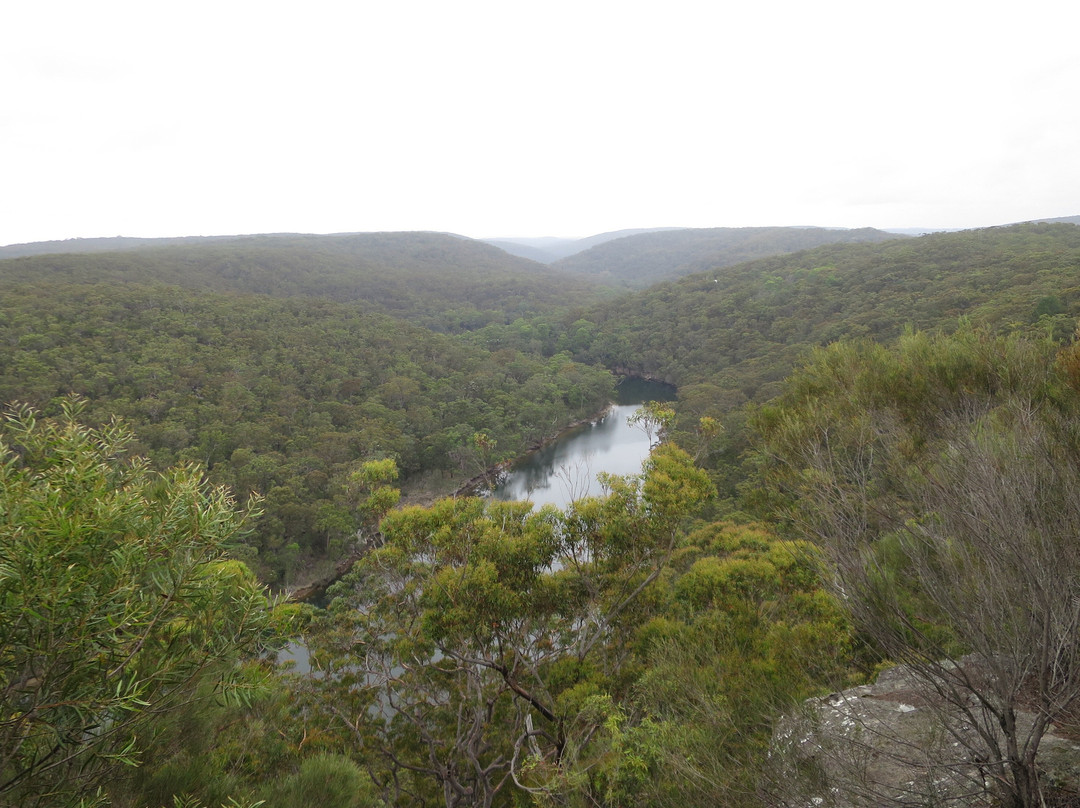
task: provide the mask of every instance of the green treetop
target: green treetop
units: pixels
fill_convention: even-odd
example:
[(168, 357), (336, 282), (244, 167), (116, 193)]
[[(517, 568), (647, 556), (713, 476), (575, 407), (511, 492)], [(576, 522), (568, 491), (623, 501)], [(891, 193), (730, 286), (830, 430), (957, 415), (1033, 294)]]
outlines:
[(227, 547), (239, 534), (249, 513), (237, 509), (226, 489), (206, 486), (197, 467), (181, 466), (162, 474), (151, 472), (143, 460), (126, 457), (130, 431), (115, 424), (96, 430), (78, 424), (79, 406), (69, 403), (58, 421), (44, 421), (28, 408), (13, 412), (0, 427), (0, 802), (25, 806), (75, 804), (126, 765), (137, 765), (143, 740), (154, 717), (192, 698), (197, 684), (216, 681), (219, 695), (239, 699), (254, 684), (236, 660), (259, 649), (277, 633), (265, 594), (245, 566), (228, 558)]

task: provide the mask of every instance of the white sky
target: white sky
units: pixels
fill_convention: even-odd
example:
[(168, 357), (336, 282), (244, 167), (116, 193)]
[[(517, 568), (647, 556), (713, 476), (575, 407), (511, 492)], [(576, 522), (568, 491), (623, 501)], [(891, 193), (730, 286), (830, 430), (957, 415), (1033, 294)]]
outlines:
[(78, 237), (438, 229), (473, 236), (580, 236), (629, 227), (778, 225), (967, 227), (1080, 214), (1080, 52), (1076, 40), (1080, 10), (1075, 1), (911, 0), (902, 3), (789, 0), (571, 0), (354, 0), (189, 0), (182, 2), (95, 0), (13, 0), (0, 7), (0, 244)]

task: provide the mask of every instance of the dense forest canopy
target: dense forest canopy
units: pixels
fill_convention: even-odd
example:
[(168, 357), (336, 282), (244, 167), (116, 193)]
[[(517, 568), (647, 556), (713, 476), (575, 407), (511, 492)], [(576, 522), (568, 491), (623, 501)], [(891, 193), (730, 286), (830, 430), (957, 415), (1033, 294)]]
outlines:
[(749, 398), (768, 398), (776, 388), (758, 389), (785, 376), (805, 345), (821, 345), (845, 337), (868, 337), (884, 341), (895, 339), (906, 325), (921, 328), (952, 327), (961, 316), (999, 328), (1034, 326), (1044, 317), (1054, 318), (1060, 336), (1069, 334), (1080, 309), (1080, 283), (1075, 275), (1080, 262), (1080, 227), (1061, 225), (1029, 225), (939, 234), (875, 244), (834, 245), (697, 274), (598, 306), (583, 319), (591, 325), (591, 340), (581, 353), (589, 359), (662, 378), (678, 386), (729, 381)]
[[(284, 677), (250, 648), (282, 642), (268, 611), (248, 646), (225, 645), (211, 676), (193, 676), (180, 700), (89, 709), (39, 726), (40, 755), (53, 737), (104, 791), (72, 790), (72, 805), (107, 799), (120, 808), (270, 800), (271, 805), (760, 805), (771, 800), (765, 769), (774, 720), (797, 699), (864, 680), (879, 666), (923, 652), (1004, 654), (1007, 649), (956, 617), (947, 575), (932, 592), (917, 565), (978, 575), (949, 492), (973, 484), (976, 468), (1017, 518), (999, 519), (1001, 545), (1024, 549), (1041, 526), (1072, 526), (1078, 392), (1074, 332), (1080, 316), (1080, 227), (1041, 223), (859, 244), (840, 242), (726, 267), (711, 247), (663, 231), (609, 241), (659, 245), (638, 264), (708, 270), (619, 296), (598, 284), (458, 237), (424, 233), (251, 237), (87, 254), (36, 255), (0, 261), (0, 399), (28, 403), (9, 422), (0, 459), (6, 478), (0, 551), (0, 606), (18, 610), (14, 545), (35, 563), (53, 551), (27, 540), (35, 519), (69, 553), (95, 526), (96, 473), (131, 474), (133, 537), (179, 485), (230, 525), (230, 540), (197, 562), (233, 575), (207, 590), (207, 608), (145, 630), (165, 650), (228, 626), (217, 597), (238, 586), (259, 610), (268, 608), (240, 560), (267, 582), (286, 587), (353, 549), (365, 556), (332, 592), (328, 611), (300, 610), (315, 676)], [(436, 498), (606, 405), (620, 374), (674, 382), (679, 401), (652, 410), (665, 439), (638, 477), (607, 479), (607, 494), (558, 511), (472, 497)], [(0, 749), (0, 789), (28, 794), (55, 787), (18, 748), (51, 648), (48, 609), (33, 608), (17, 655), (0, 656), (9, 744)], [(891, 633), (836, 593), (839, 542), (876, 566), (860, 592), (923, 633)], [(1014, 754), (989, 790), (1005, 804), (1024, 804), (1041, 777), (1031, 761)], [(1066, 638), (1053, 653), (1072, 662), (1047, 677), (1045, 712), (1072, 721), (1075, 649)], [(151, 728), (125, 749), (84, 743), (112, 708)], [(259, 684), (241, 701), (213, 697), (231, 667)], [(1030, 698), (1032, 680), (1019, 676), (1012, 691), (979, 690), (1005, 721), (1020, 688)], [(40, 446), (77, 443), (48, 455), (48, 474), (32, 471), (32, 422), (44, 425)], [(1028, 613), (999, 600), (1017, 647), (1030, 635)], [(1037, 592), (1040, 580), (1010, 576), (1000, 592)], [(76, 579), (63, 594), (69, 618), (85, 593)], [(108, 703), (109, 689), (79, 679), (92, 704)], [(137, 676), (119, 652), (106, 677)], [(1048, 626), (1073, 619), (1048, 600)], [(123, 435), (123, 452), (109, 450), (103, 435)], [(106, 562), (126, 571), (124, 554), (110, 549)], [(121, 594), (116, 609), (142, 603)]]
[[(562, 353), (545, 359), (511, 350), (489, 352), (397, 319), (327, 300), (213, 292), (138, 284), (39, 283), (6, 285), (0, 323), (0, 340), (11, 349), (0, 358), (0, 387), (10, 397), (48, 410), (69, 393), (88, 398), (86, 417), (99, 424), (119, 415), (136, 429), (139, 447), (161, 468), (182, 460), (198, 460), (213, 478), (245, 495), (254, 490), (266, 496), (266, 511), (254, 540), (263, 574), (273, 580), (290, 580), (300, 557), (340, 549), (354, 522), (343, 480), (357, 463), (391, 456), (405, 475), (476, 476), (486, 464), (518, 454), (573, 420), (593, 413), (612, 397), (613, 377), (606, 371), (578, 364)], [(494, 447), (487, 458), (478, 457), (474, 435), (487, 435)]]
[(5, 350), (0, 356), (0, 386), (4, 399), (55, 410), (60, 397), (73, 393), (88, 398), (87, 416), (102, 424), (111, 414), (126, 418), (137, 431), (141, 448), (162, 468), (178, 460), (199, 460), (217, 482), (266, 496), (266, 512), (252, 542), (263, 579), (290, 584), (301, 566), (342, 553), (357, 518), (344, 482), (353, 465), (376, 457), (394, 457), (407, 485), (422, 473), (437, 490), (449, 491), (490, 464), (519, 454), (578, 418), (597, 412), (612, 395), (612, 376), (605, 370), (583, 366), (554, 351), (556, 332), (552, 325), (529, 325), (529, 350), (487, 350), (434, 332), (462, 332), (489, 324), (524, 322), (602, 297), (592, 285), (476, 241), (434, 233), (380, 233), (322, 237), (286, 235), (186, 241), (109, 253), (40, 255), (0, 261), (0, 284), (5, 302), (0, 318)]
[(508, 322), (518, 317), (591, 302), (604, 296), (593, 282), (506, 253), (482, 242), (444, 234), (420, 232), (416, 233), (374, 233), (333, 236), (276, 235), (200, 240), (107, 253), (37, 255), (0, 263), (0, 282), (160, 283), (205, 291), (258, 293), (279, 297), (322, 297), (344, 302), (360, 302), (437, 330), (450, 331), (474, 328), (489, 322)]
[(853, 229), (833, 229), (810, 227), (747, 227), (743, 228), (695, 228), (641, 232), (602, 242), (555, 262), (553, 266), (564, 271), (616, 286), (640, 289), (662, 281), (718, 267), (729, 266), (762, 257), (789, 253), (822, 245), (883, 241), (899, 238), (895, 235), (871, 228)]
[[(998, 328), (1051, 329), (1061, 339), (1080, 312), (1075, 270), (1080, 259), (1080, 228), (1042, 223), (872, 243), (837, 244), (704, 272), (604, 303), (593, 287), (478, 242), (431, 233), (255, 237), (87, 255), (47, 255), (0, 261), (1, 317), (0, 392), (43, 408), (70, 392), (90, 398), (88, 413), (102, 423), (110, 413), (130, 419), (146, 452), (159, 464), (195, 458), (219, 481), (271, 497), (260, 544), (263, 575), (289, 581), (301, 560), (338, 547), (352, 525), (339, 481), (351, 464), (382, 456), (395, 458), (407, 487), (420, 475), (479, 474), (478, 465), (510, 457), (599, 406), (610, 392), (608, 369), (676, 383), (685, 431), (703, 415), (723, 421), (728, 434), (708, 463), (726, 498), (741, 481), (742, 404), (767, 400), (808, 349), (846, 336), (893, 340), (904, 327), (952, 328), (961, 316)], [(603, 244), (691, 237), (693, 248), (745, 231), (664, 231), (637, 235)], [(496, 450), (479, 450), (474, 437), (490, 435)], [(685, 257), (688, 242), (676, 240), (675, 261)]]

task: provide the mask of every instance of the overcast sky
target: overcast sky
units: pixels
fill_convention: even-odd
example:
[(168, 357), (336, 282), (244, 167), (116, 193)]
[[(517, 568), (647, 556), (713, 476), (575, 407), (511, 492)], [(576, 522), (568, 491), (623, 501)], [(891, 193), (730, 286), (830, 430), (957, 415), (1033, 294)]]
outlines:
[(580, 236), (631, 227), (774, 225), (968, 227), (1080, 214), (1080, 63), (1075, 0), (1025, 2), (734, 0), (595, 1), (364, 0), (127, 2), (108, 0), (31, 0), (3, 4), (0, 21), (0, 244), (80, 237), (439, 229), (471, 236)]

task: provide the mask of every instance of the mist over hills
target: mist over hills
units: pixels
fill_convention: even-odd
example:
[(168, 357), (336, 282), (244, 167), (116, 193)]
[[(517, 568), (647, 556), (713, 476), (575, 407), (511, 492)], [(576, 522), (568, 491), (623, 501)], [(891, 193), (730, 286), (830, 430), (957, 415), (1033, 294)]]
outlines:
[[(905, 228), (747, 227), (685, 228), (668, 227), (612, 231), (581, 239), (533, 238), (484, 240), (513, 254), (530, 258), (576, 274), (587, 276), (603, 284), (624, 288), (642, 289), (658, 282), (761, 258), (786, 254), (829, 244), (881, 242), (899, 238), (959, 231), (933, 227)], [(1030, 223), (1063, 223), (1080, 224), (1080, 216), (1034, 219)]]
[(1070, 216), (1053, 218), (1037, 219), (1030, 220), (1034, 223), (1065, 223), (1077, 225), (1080, 225), (1080, 215)]
[(577, 239), (550, 237), (528, 238), (508, 238), (482, 239), (488, 243), (499, 247), (510, 253), (545, 263), (551, 263), (612, 240), (641, 234), (673, 230), (684, 230), (688, 228), (640, 228), (612, 231)]
[(715, 228), (651, 231), (610, 240), (556, 262), (553, 267), (590, 278), (602, 283), (633, 288), (643, 288), (657, 282), (763, 257), (790, 253), (826, 244), (888, 241), (901, 236), (870, 228), (854, 230), (801, 227), (749, 227), (745, 228)]
[[(92, 428), (125, 422), (149, 471), (187, 467), (257, 508), (226, 562), (162, 588), (146, 559), (181, 557), (191, 544), (141, 544), (141, 531), (214, 530), (214, 525), (165, 499), (174, 475), (154, 476), (135, 518), (118, 519), (133, 494), (122, 476), (88, 477), (115, 461), (111, 442), (73, 428), (55, 455), (40, 451), (15, 421), (1, 431), (28, 448), (0, 453), (5, 597), (10, 627), (37, 615), (51, 646), (6, 667), (9, 716), (40, 697), (42, 680), (24, 673), (99, 664), (101, 634), (131, 636), (137, 648), (204, 651), (207, 627), (234, 623), (183, 616), (146, 644), (113, 615), (135, 603), (154, 622), (161, 599), (200, 600), (202, 583), (252, 569), (261, 581), (287, 591), (364, 562), (332, 591), (348, 598), (294, 626), (322, 666), (313, 676), (272, 679), (252, 706), (224, 705), (217, 686), (173, 716), (155, 707), (139, 772), (113, 778), (117, 807), (180, 804), (173, 791), (207, 782), (198, 804), (253, 805), (265, 797), (287, 808), (350, 801), (311, 798), (313, 784), (344, 782), (356, 805), (439, 805), (440, 782), (429, 774), (392, 799), (375, 799), (373, 782), (397, 783), (383, 750), (422, 773), (431, 748), (481, 738), (506, 762), (533, 733), (588, 741), (564, 758), (573, 784), (602, 781), (633, 755), (626, 791), (589, 794), (589, 804), (761, 807), (730, 796), (759, 795), (781, 709), (879, 671), (884, 654), (870, 651), (820, 585), (821, 554), (801, 551), (784, 530), (793, 523), (793, 496), (824, 488), (828, 523), (853, 522), (852, 555), (869, 559), (888, 586), (921, 583), (893, 542), (902, 520), (923, 527), (932, 515), (906, 485), (932, 480), (980, 536), (990, 523), (1016, 534), (1019, 560), (1056, 523), (1063, 548), (1075, 545), (1074, 501), (1080, 403), (1080, 216), (1060, 220), (919, 236), (812, 228), (717, 228), (602, 234), (591, 247), (548, 265), (480, 241), (442, 233), (297, 234), (156, 240), (108, 239), (21, 246), (21, 256), (0, 259), (0, 406), (23, 401), (50, 418), (79, 396), (80, 420)], [(638, 477), (608, 482), (614, 496), (560, 513), (462, 495), (498, 469), (610, 405), (620, 376), (670, 382), (678, 397), (651, 412), (665, 420), (664, 440)], [(933, 477), (952, 459), (981, 473), (1003, 470), (1002, 486), (976, 488)], [(404, 734), (380, 720), (389, 685), (420, 709)], [(491, 665), (522, 659), (526, 686), (508, 688), (507, 673), (457, 664), (487, 647)], [(970, 511), (1022, 479), (1038, 494), (1013, 508)], [(59, 601), (87, 643), (52, 643)], [(971, 554), (1018, 603), (1008, 569), (990, 554)], [(1057, 601), (1079, 577), (1074, 569), (1037, 592)], [(118, 589), (110, 565), (131, 559), (133, 585)], [(928, 558), (935, 566), (961, 547), (950, 533)], [(956, 739), (926, 714), (918, 735)], [(90, 621), (85, 604), (101, 592), (109, 609)], [(388, 676), (349, 676), (378, 657)], [(527, 796), (503, 793), (492, 808), (522, 805)], [(705, 777), (668, 763), (706, 760)], [(1000, 514), (1034, 514), (1018, 531)], [(1001, 454), (956, 454), (966, 446), (1001, 448)], [(157, 659), (139, 652), (135, 680)], [(762, 448), (762, 423), (783, 430)], [(1018, 467), (1050, 466), (1046, 473), (1012, 476)], [(976, 604), (987, 590), (962, 576)], [(43, 507), (78, 505), (54, 520)], [(20, 544), (37, 554), (8, 564)], [(1068, 555), (1030, 566), (1037, 576)], [(24, 457), (49, 467), (23, 474)], [(116, 684), (92, 667), (92, 683)], [(575, 655), (595, 640), (591, 659)]]
[[(285, 242), (298, 239), (363, 237), (425, 231), (359, 232), (320, 235), (299, 233), (236, 234), (224, 235), (144, 238), (123, 236), (79, 238), (10, 244), (0, 247), (0, 259), (49, 254), (115, 252), (170, 246), (195, 246), (210, 243), (264, 241), (275, 239)], [(538, 237), (474, 239), (454, 233), (437, 233), (451, 237), (482, 242), (496, 247), (512, 255), (541, 263), (550, 263), (607, 241), (638, 234), (686, 228), (637, 228), (602, 233), (582, 238)]]
[[(440, 300), (448, 309), (476, 307), (485, 301), (520, 294), (537, 304), (548, 305), (573, 293), (576, 305), (590, 302), (602, 287), (630, 289), (716, 267), (826, 244), (885, 240), (899, 236), (868, 228), (857, 230), (790, 227), (761, 228), (661, 228), (612, 231), (581, 239), (542, 238), (477, 240), (453, 234), (426, 232), (355, 233), (326, 235), (272, 234), (147, 239), (122, 237), (41, 242), (0, 247), (0, 259), (35, 258), (43, 264), (5, 267), (8, 277), (77, 272), (84, 281), (137, 276), (159, 282), (220, 290), (252, 291), (281, 296), (303, 289), (305, 294), (321, 294), (337, 300), (374, 299), (399, 311), (416, 307), (406, 300), (424, 298), (433, 306)], [(527, 293), (513, 288), (519, 282), (531, 287)]]
[(886, 240), (897, 236), (870, 229), (776, 228), (676, 228), (614, 231), (576, 240), (543, 238), (507, 241), (486, 241), (437, 232), (394, 232), (321, 235), (277, 234), (146, 239), (122, 237), (45, 242), (0, 247), (4, 281), (154, 282), (213, 291), (252, 292), (280, 297), (297, 295), (326, 297), (339, 301), (362, 301), (436, 330), (472, 329), (546, 308), (588, 305), (610, 295), (612, 289), (642, 288), (659, 281), (754, 258), (782, 254), (822, 244)]
[(715, 228), (603, 234), (600, 244), (549, 265), (516, 256), (483, 241), (432, 232), (348, 234), (324, 236), (290, 234), (159, 240), (91, 240), (90, 252), (38, 254), (0, 260), (0, 290), (95, 285), (100, 293), (136, 286), (195, 290), (205, 294), (327, 299), (439, 332), (465, 335), (491, 352), (510, 350), (550, 356), (563, 350), (578, 359), (620, 372), (659, 378), (679, 385), (681, 399), (697, 399), (702, 410), (717, 411), (767, 397), (808, 347), (855, 335), (892, 340), (905, 324), (924, 329), (947, 328), (962, 316), (995, 326), (1044, 327), (1048, 315), (1057, 334), (1068, 335), (1080, 309), (1076, 280), (1080, 242), (1079, 217), (1062, 217), (1057, 224), (1025, 224), (903, 238), (874, 229), (772, 228)]
[[(257, 293), (277, 297), (324, 297), (340, 302), (358, 302), (439, 331), (454, 331), (554, 307), (585, 304), (606, 295), (594, 281), (512, 255), (483, 242), (429, 231), (318, 236), (293, 234), (184, 239), (92, 239), (91, 251), (23, 255), (0, 262), (0, 281), (7, 283), (156, 283), (215, 292)], [(58, 243), (74, 251), (82, 240)]]
[(0, 247), (0, 259), (21, 257), (34, 255), (111, 252), (177, 245), (194, 245), (211, 242), (235, 241), (253, 237), (240, 235), (227, 235), (223, 236), (202, 236), (147, 238), (116, 236), (112, 237), (77, 238), (12, 244)]
[[(840, 228), (808, 226), (771, 226), (767, 227), (723, 227), (701, 228), (677, 227), (634, 228), (609, 231), (582, 238), (568, 238), (551, 236), (474, 238), (458, 234), (423, 231), (346, 232), (329, 234), (279, 233), (168, 237), (131, 237), (127, 236), (76, 238), (0, 245), (0, 259), (52, 254), (119, 252), (161, 247), (177, 247), (240, 242), (263, 244), (275, 242), (286, 245), (304, 240), (376, 240), (416, 233), (486, 243), (514, 256), (543, 264), (551, 264), (583, 253), (599, 246), (629, 238), (666, 234), (656, 239), (637, 240), (570, 262), (567, 267), (571, 271), (619, 277), (621, 272), (596, 268), (597, 264), (609, 259), (623, 263), (622, 254), (632, 251), (650, 251), (661, 263), (651, 271), (636, 268), (636, 274), (674, 277), (698, 271), (691, 266), (708, 264), (710, 250), (720, 254), (717, 266), (824, 244), (848, 241), (874, 241), (899, 236), (918, 236), (938, 232), (956, 232), (956, 229), (933, 227)], [(1006, 226), (1028, 222), (1080, 224), (1080, 216), (1066, 216), (987, 226)], [(657, 255), (668, 250), (674, 251), (672, 255)], [(638, 262), (647, 263), (650, 258), (641, 258)]]

